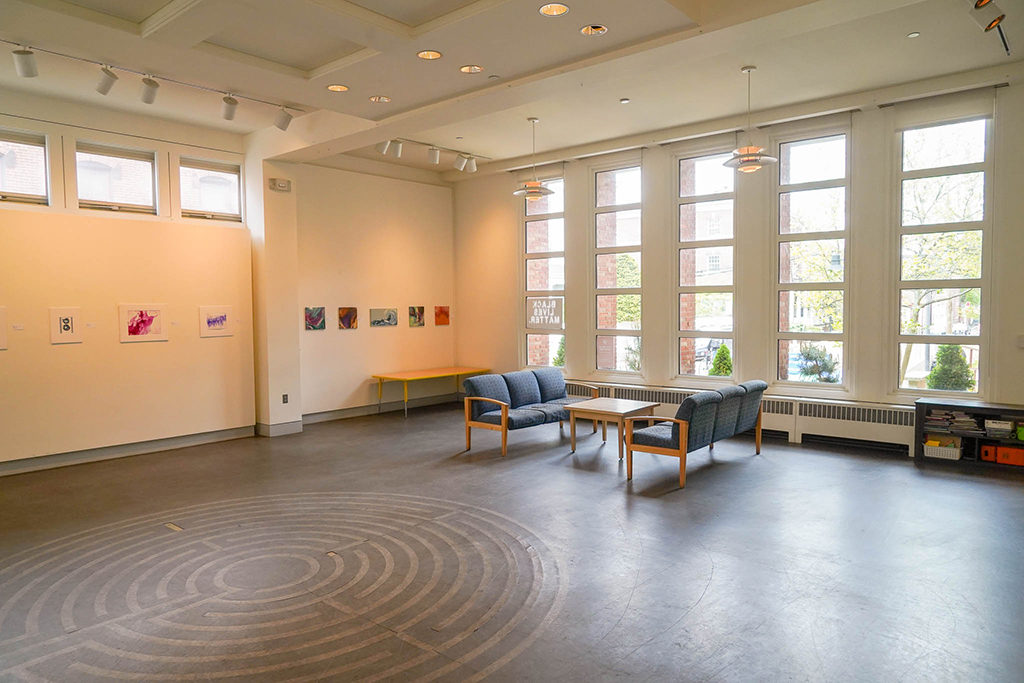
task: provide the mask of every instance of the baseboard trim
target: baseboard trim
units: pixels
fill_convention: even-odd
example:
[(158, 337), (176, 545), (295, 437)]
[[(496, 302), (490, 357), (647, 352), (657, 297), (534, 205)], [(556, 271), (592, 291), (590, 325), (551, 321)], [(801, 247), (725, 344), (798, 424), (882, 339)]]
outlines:
[[(361, 406), (307, 414), (303, 415), (302, 424), (312, 424), (355, 417), (377, 414), (379, 409), (376, 403), (371, 405)], [(457, 402), (462, 394), (452, 394), (434, 396), (411, 399), (407, 405), (411, 408)], [(391, 401), (381, 404), (380, 412), (403, 411), (404, 405), (403, 401)]]
[(263, 437), (274, 437), (288, 435), (302, 432), (303, 428), (303, 420), (273, 424), (257, 423), (256, 428), (257, 435)]
[(0, 477), (60, 467), (132, 456), (254, 436), (254, 426), (247, 426), (201, 433), (70, 452), (35, 457), (4, 462), (0, 463)]

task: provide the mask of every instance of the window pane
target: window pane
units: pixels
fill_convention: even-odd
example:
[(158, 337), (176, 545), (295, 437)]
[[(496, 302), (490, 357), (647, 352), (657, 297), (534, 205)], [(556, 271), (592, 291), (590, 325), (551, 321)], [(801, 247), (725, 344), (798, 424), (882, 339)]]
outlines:
[(940, 224), (984, 220), (984, 172), (971, 173), (903, 180), (902, 185), (902, 225), (906, 226)]
[(641, 171), (639, 167), (630, 168), (599, 172), (596, 175), (596, 206), (600, 207), (639, 203), (641, 199)]
[(526, 221), (526, 253), (559, 252), (564, 251), (564, 218), (555, 219)]
[(596, 340), (597, 360), (597, 369), (604, 370), (632, 371), (637, 372), (641, 369), (640, 358), (641, 339), (637, 336), (611, 336), (599, 335)]
[(733, 246), (715, 247), (680, 249), (679, 259), (680, 286), (732, 285), (733, 281)]
[(187, 167), (183, 165), (180, 169), (181, 201), (182, 209), (224, 214), (240, 215), (239, 175), (235, 173)]
[(899, 347), (899, 384), (901, 388), (972, 392), (978, 391), (978, 369), (979, 345), (902, 343)]
[(76, 151), (78, 192), (79, 199), (149, 207), (153, 207), (154, 163), (149, 161), (96, 154)]
[(623, 211), (602, 213), (596, 214), (596, 244), (597, 248), (641, 245), (641, 210), (635, 210)]
[(36, 145), (8, 141), (0, 139), (0, 191), (28, 195), (47, 196), (45, 147)]
[(829, 384), (841, 383), (842, 379), (843, 342), (830, 341), (779, 340), (778, 380)]
[(679, 329), (683, 331), (731, 331), (733, 327), (733, 295), (729, 293), (682, 293), (680, 298)]
[(733, 192), (735, 174), (733, 169), (723, 166), (724, 162), (730, 158), (731, 154), (722, 154), (712, 156), (679, 160), (679, 175), (680, 183), (679, 196), (683, 197), (707, 195)]
[(542, 186), (552, 190), (554, 194), (550, 195), (534, 200), (525, 200), (526, 210), (526, 216), (560, 213), (563, 211), (564, 203), (564, 179), (551, 179), (553, 180), (542, 181)]
[(527, 259), (527, 290), (532, 291), (555, 290), (564, 290), (564, 257), (537, 259)]
[(629, 252), (613, 254), (600, 254), (596, 255), (597, 279), (597, 289), (618, 288), (641, 288), (641, 252)]
[(901, 334), (946, 335), (980, 335), (980, 303), (981, 290), (977, 288), (968, 289), (901, 289)]
[(638, 293), (630, 295), (597, 295), (597, 329), (639, 330), (641, 326), (641, 297)]
[(527, 334), (527, 364), (533, 366), (546, 366), (565, 367), (565, 335), (549, 334)]
[[(680, 205), (680, 242), (691, 241), (725, 239), (733, 238), (733, 199), (709, 202), (702, 202)], [(732, 174), (732, 169), (726, 169)]]
[(928, 233), (902, 236), (901, 261), (901, 276), (903, 280), (972, 279), (981, 278), (982, 262), (982, 231)]
[(526, 325), (528, 329), (560, 330), (564, 329), (564, 297), (526, 297)]
[(844, 278), (844, 252), (845, 240), (841, 239), (815, 240), (787, 242), (779, 244), (779, 282), (786, 283), (842, 282)]
[(983, 162), (985, 158), (986, 119), (977, 120), (905, 131), (903, 135), (903, 152), (902, 169), (906, 171)]
[(779, 322), (778, 331), (783, 332), (808, 332), (839, 333), (843, 332), (844, 312), (844, 297), (842, 291), (830, 290), (816, 290), (812, 291), (779, 291)]
[(781, 234), (844, 230), (846, 226), (845, 204), (846, 194), (844, 187), (785, 193), (779, 195), (779, 230)]
[(680, 338), (679, 375), (718, 376), (732, 376), (732, 355), (733, 343), (732, 339), (696, 338)]
[(780, 146), (780, 184), (784, 185), (844, 178), (846, 174), (846, 135), (837, 135), (828, 137), (785, 143)]

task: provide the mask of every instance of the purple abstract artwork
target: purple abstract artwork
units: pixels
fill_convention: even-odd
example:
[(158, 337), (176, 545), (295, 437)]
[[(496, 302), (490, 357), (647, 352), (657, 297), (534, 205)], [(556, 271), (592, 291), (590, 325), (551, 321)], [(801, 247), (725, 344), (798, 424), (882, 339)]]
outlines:
[(207, 316), (206, 320), (207, 328), (212, 330), (215, 329), (224, 329), (228, 317), (226, 313), (221, 314)]

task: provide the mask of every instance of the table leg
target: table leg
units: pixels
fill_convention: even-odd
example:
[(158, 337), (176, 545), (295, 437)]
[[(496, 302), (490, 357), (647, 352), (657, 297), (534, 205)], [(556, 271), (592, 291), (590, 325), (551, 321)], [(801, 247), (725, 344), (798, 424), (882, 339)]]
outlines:
[(378, 379), (378, 413), (382, 412), (382, 393), (383, 379)]
[(571, 452), (575, 452), (576, 448), (576, 419), (575, 412), (569, 411), (570, 430), (571, 444)]
[(404, 417), (407, 418), (408, 414), (408, 381), (403, 381), (403, 390), (404, 412)]
[(606, 433), (607, 429), (607, 420), (602, 420), (601, 425), (602, 423), (602, 441), (606, 443), (607, 437)]
[(617, 434), (618, 456), (621, 461), (623, 457), (624, 431), (624, 424), (623, 419), (620, 415), (617, 420)]

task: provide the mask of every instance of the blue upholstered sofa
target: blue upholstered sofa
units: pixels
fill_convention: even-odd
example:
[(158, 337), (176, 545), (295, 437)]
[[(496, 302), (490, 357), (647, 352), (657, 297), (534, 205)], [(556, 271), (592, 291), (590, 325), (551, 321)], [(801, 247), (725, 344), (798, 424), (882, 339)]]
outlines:
[(639, 429), (634, 429), (634, 421), (650, 421), (649, 417), (628, 417), (625, 421), (627, 479), (632, 480), (632, 452), (639, 451), (674, 456), (680, 459), (679, 483), (681, 488), (685, 486), (686, 464), (687, 453), (706, 446), (712, 449), (715, 442), (754, 428), (756, 454), (761, 452), (761, 399), (767, 384), (759, 379), (713, 391), (700, 392), (685, 398), (673, 418)]
[[(569, 417), (565, 405), (588, 399), (568, 397), (565, 380), (560, 370), (555, 367), (506, 373), (502, 375), (490, 374), (473, 376), (464, 381), (465, 403), (466, 451), (471, 448), (471, 427), (500, 431), (502, 436), (502, 457), (507, 454), (507, 431), (567, 420)], [(598, 396), (597, 387), (589, 387), (594, 398)]]

